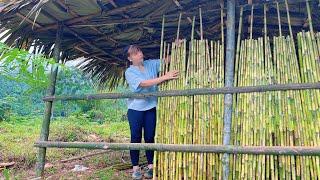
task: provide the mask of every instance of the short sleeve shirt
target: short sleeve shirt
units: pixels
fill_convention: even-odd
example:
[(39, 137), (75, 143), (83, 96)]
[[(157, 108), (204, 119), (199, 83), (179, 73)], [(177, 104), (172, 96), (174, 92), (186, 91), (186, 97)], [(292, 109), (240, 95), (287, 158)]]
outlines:
[[(137, 93), (142, 93), (155, 92), (158, 90), (157, 85), (155, 85), (148, 87), (141, 87), (139, 86), (142, 81), (157, 78), (160, 68), (160, 60), (158, 59), (153, 59), (151, 60), (147, 60), (143, 61), (144, 67), (144, 72), (140, 71), (138, 67), (131, 65), (125, 72), (125, 77), (131, 91)], [(140, 111), (145, 111), (153, 108), (156, 107), (157, 103), (157, 97), (147, 97), (149, 98), (137, 99), (133, 98), (129, 98), (127, 102), (128, 108), (129, 109)]]

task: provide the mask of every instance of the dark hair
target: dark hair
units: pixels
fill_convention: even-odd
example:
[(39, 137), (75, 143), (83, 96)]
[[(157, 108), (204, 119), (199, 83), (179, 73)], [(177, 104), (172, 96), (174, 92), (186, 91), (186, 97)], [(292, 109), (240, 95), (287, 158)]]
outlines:
[(126, 57), (129, 57), (132, 53), (136, 53), (142, 50), (140, 48), (138, 45), (129, 45), (125, 47), (124, 50), (124, 55), (125, 53)]

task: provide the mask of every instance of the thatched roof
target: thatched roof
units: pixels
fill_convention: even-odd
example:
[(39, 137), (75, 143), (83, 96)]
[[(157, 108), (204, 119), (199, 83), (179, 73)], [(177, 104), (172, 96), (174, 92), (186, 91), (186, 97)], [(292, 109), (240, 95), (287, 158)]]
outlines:
[[(119, 0), (17, 0), (10, 1), (0, 1), (0, 33), (9, 30), (6, 34), (10, 36), (5, 43), (9, 45), (27, 49), (33, 46), (38, 47), (46, 56), (51, 56), (58, 22), (62, 22), (64, 26), (62, 45), (63, 62), (81, 57), (86, 59), (80, 67), (85, 73), (99, 78), (101, 83), (106, 83), (112, 86), (119, 82), (128, 63), (123, 55), (123, 48), (129, 44), (137, 44), (141, 46), (147, 58), (158, 57), (160, 42), (162, 14), (166, 14), (165, 41), (173, 41), (176, 35), (178, 17), (180, 12), (182, 13), (181, 30), (181, 38), (189, 38), (191, 30), (191, 20), (194, 15), (199, 20), (199, 6), (202, 10), (204, 37), (210, 39), (221, 39), (221, 6), (225, 9), (226, 3), (222, 1), (202, 0)], [(249, 20), (251, 7), (248, 3), (254, 3), (254, 37), (261, 36), (263, 31), (263, 3), (268, 3), (268, 32), (270, 36), (278, 35), (278, 25), (276, 5), (273, 0), (237, 0), (236, 20), (239, 20), (239, 7), (244, 5), (244, 18), (243, 39), (248, 34)], [(290, 5), (291, 24), (294, 32), (308, 28), (305, 0), (288, 0)], [(320, 26), (318, 0), (310, 1), (313, 15), (314, 29), (318, 31)], [(286, 10), (283, 1), (279, 0), (283, 34), (288, 33), (288, 24)], [(223, 16), (224, 23), (226, 23), (225, 10)], [(200, 23), (195, 23), (197, 29)]]

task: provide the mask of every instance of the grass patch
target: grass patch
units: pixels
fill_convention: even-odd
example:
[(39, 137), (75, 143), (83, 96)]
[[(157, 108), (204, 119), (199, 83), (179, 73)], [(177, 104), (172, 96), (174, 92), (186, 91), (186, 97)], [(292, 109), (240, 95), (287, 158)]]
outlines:
[(92, 179), (109, 180), (121, 180), (130, 179), (126, 173), (121, 171), (117, 171), (111, 168), (106, 168), (102, 169), (93, 173), (93, 174), (87, 177), (87, 179)]
[[(10, 120), (0, 122), (0, 162), (16, 162), (15, 167), (5, 171), (0, 172), (0, 179), (4, 176), (4, 172), (11, 174), (21, 174), (21, 171), (33, 168), (36, 162), (36, 158), (37, 148), (33, 147), (34, 142), (38, 140), (41, 128), (42, 117), (11, 117)], [(56, 118), (51, 121), (49, 140), (56, 141), (80, 141), (87, 142), (91, 141), (102, 142), (129, 142), (129, 129), (127, 121), (106, 122), (102, 124), (90, 121), (88, 118), (79, 116), (71, 116), (67, 118)], [(73, 156), (77, 156), (88, 152), (88, 150), (80, 149), (53, 149), (49, 148), (47, 151), (47, 158), (48, 162), (53, 162)], [(48, 169), (48, 173), (54, 173), (58, 170), (54, 168)]]

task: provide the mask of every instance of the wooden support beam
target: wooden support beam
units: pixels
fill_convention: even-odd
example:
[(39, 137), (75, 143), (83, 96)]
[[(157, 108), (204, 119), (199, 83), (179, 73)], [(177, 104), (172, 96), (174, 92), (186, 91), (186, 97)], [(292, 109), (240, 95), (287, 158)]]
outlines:
[[(30, 19), (25, 16), (24, 15), (20, 13), (16, 13), (17, 16), (21, 17), (21, 18), (26, 20), (28, 23), (32, 24), (34, 23), (35, 25), (35, 26), (40, 28), (43, 27), (43, 26), (37, 23), (35, 23)], [(113, 63), (118, 65), (120, 64), (113, 61), (110, 61), (97, 56), (91, 56), (94, 58), (98, 59), (102, 61)], [(85, 53), (86, 54), (90, 54), (84, 50), (80, 47), (76, 46), (74, 46), (74, 48), (81, 52)]]
[[(227, 0), (227, 22), (226, 26), (227, 30), (226, 39), (226, 54), (225, 59), (226, 57), (225, 66), (225, 87), (228, 88), (232, 88), (234, 85), (234, 68), (235, 46), (235, 8), (235, 0)], [(227, 146), (228, 145), (230, 144), (231, 132), (232, 113), (233, 101), (233, 97), (231, 93), (227, 93), (224, 97), (224, 111), (223, 140), (223, 145)], [(222, 159), (223, 173), (223, 179), (228, 180), (229, 178), (229, 158), (228, 154), (224, 154)]]
[[(48, 140), (49, 132), (50, 121), (51, 119), (53, 102), (52, 101), (50, 102), (46, 102), (45, 105), (45, 112), (44, 119), (42, 123), (42, 127), (39, 140), (42, 141), (46, 141)], [(56, 62), (59, 62), (60, 58), (61, 48), (61, 42), (63, 35), (63, 26), (59, 22), (58, 27), (59, 27), (57, 30), (55, 43), (53, 55)], [(36, 171), (36, 175), (39, 177), (43, 175), (44, 168), (45, 162), (46, 151), (46, 147), (40, 147), (37, 156)], [(50, 79), (50, 83), (48, 88), (47, 93), (49, 96), (53, 96), (55, 93), (56, 78), (58, 73), (58, 66), (54, 65), (53, 64), (51, 68)]]
[[(112, 0), (109, 0), (109, 2), (113, 2), (111, 4), (114, 8), (118, 8), (117, 4)], [(124, 14), (125, 13), (121, 13), (121, 16), (127, 19), (131, 18), (129, 16)]]
[(65, 5), (62, 1), (62, 4), (60, 0), (55, 0), (51, 2), (53, 3), (52, 4), (58, 9), (63, 12), (68, 13), (68, 11), (71, 15), (73, 13), (69, 12), (70, 9), (66, 6)]
[[(95, 30), (97, 32), (101, 34), (103, 34), (103, 36), (93, 40), (95, 41), (93, 42), (99, 41), (105, 39), (113, 41), (116, 44), (121, 44), (112, 38), (115, 34), (114, 33), (110, 34), (107, 35), (102, 32), (96, 28), (94, 27), (98, 26), (111, 25), (109, 24), (94, 23), (86, 22), (82, 21), (82, 24), (78, 25), (72, 25), (68, 27), (88, 27)], [(131, 23), (132, 21), (132, 17), (131, 19), (128, 15), (122, 14), (121, 14), (125, 19), (113, 21), (116, 24), (121, 24), (126, 23), (124, 22)], [(114, 3), (111, 3), (113, 6), (117, 8), (118, 6), (112, 1)], [(143, 18), (143, 22), (142, 20), (141, 22), (145, 23), (147, 20)], [(81, 43), (77, 45), (80, 46), (81, 46), (85, 44), (86, 43)], [(123, 45), (128, 45), (128, 43), (120, 43)], [(142, 27), (139, 27), (140, 30), (143, 31)], [(132, 28), (135, 29), (136, 29), (136, 27)], [(140, 19), (142, 19), (141, 17)], [(112, 22), (111, 24), (113, 24)]]
[[(122, 12), (121, 15), (123, 17), (126, 19), (130, 19), (130, 16), (127, 15)], [(140, 26), (138, 26), (138, 29), (142, 31), (143, 31), (143, 28)], [(111, 4), (116, 8), (118, 7), (115, 3)], [(149, 2), (145, 1), (145, 3), (149, 4)]]
[[(69, 27), (88, 27), (92, 26), (95, 27), (111, 25), (120, 24), (128, 24), (137, 23), (154, 22), (158, 21), (159, 23), (162, 19), (162, 16), (153, 16), (155, 17), (137, 18), (124, 19), (114, 20), (107, 20), (102, 22), (96, 23), (89, 22), (85, 23), (78, 23), (68, 26)], [(192, 23), (192, 19), (190, 17), (190, 16), (194, 16), (200, 14), (197, 12), (181, 12), (183, 16), (186, 16), (188, 21), (191, 21)], [(220, 15), (220, 9), (216, 10), (208, 10), (203, 12), (202, 14), (205, 15), (211, 15), (214, 13), (218, 13), (218, 11)], [(178, 17), (176, 13), (172, 14), (167, 14), (166, 17), (167, 21), (169, 19), (177, 19)]]
[[(118, 42), (111, 37), (105, 36), (105, 34), (95, 27), (89, 27), (93, 30), (98, 33), (102, 35), (102, 39), (103, 38), (108, 41), (112, 41), (112, 42), (117, 44)], [(64, 3), (63, 0), (58, 0), (57, 2), (61, 5), (67, 9), (69, 9), (68, 13), (69, 12), (74, 18), (76, 18), (80, 16), (72, 10), (67, 7)], [(85, 23), (89, 23), (84, 20), (80, 22)]]
[[(148, 3), (142, 2), (137, 2), (129, 5), (125, 6), (110, 10), (105, 13), (102, 14), (105, 15), (113, 15), (122, 12), (124, 12), (129, 9), (134, 8), (140, 7), (147, 4)], [(79, 22), (90, 19), (96, 16), (101, 15), (101, 12), (97, 13), (91, 14), (85, 16), (81, 16), (79, 17), (73, 18), (64, 22), (65, 25), (68, 26), (73, 24)], [(55, 24), (50, 24), (43, 28), (37, 29), (35, 30), (40, 32), (42, 31), (46, 31), (50, 29), (56, 29), (57, 27), (57, 25)]]
[(120, 62), (123, 61), (125, 60), (121, 59), (120, 58), (113, 55), (98, 47), (91, 43), (91, 41), (87, 40), (79, 35), (74, 31), (66, 26), (64, 26), (64, 28), (76, 37), (82, 41), (90, 47), (99, 51), (103, 53), (108, 56), (120, 61)]
[[(109, 53), (93, 44), (91, 41), (87, 40), (86, 39), (82, 37), (73, 30), (68, 27), (67, 26), (63, 24), (64, 28), (65, 29), (75, 36), (76, 37), (92, 48), (97, 50), (103, 53), (107, 56), (108, 56), (120, 61), (124, 61), (124, 60), (111, 54), (112, 53)], [(42, 10), (42, 13), (49, 18), (55, 21), (58, 21), (55, 17), (44, 10)]]
[(320, 146), (245, 146), (223, 145), (214, 145), (192, 144), (170, 144), (148, 143), (115, 143), (93, 142), (71, 142), (49, 141), (38, 141), (33, 145), (36, 147), (59, 148), (75, 148), (94, 149), (117, 150), (152, 150), (164, 152), (183, 152), (206, 153), (216, 153), (239, 154), (267, 155), (288, 155), (311, 156), (320, 156)]
[(31, 24), (37, 27), (38, 28), (42, 27), (42, 25), (38, 24), (38, 23), (33, 21), (19, 12), (17, 12), (16, 15), (21, 18), (21, 19), (26, 21)]
[[(69, 12), (73, 17), (74, 18), (80, 17), (79, 16), (79, 15), (68, 7), (65, 3), (64, 0), (56, 0), (58, 1), (53, 1), (57, 3)], [(106, 39), (104, 40), (110, 41), (116, 44), (119, 44), (119, 42), (112, 38), (113, 37), (107, 36), (102, 32), (98, 29), (97, 28), (88, 26), (89, 27), (96, 32), (102, 35), (101, 39)], [(117, 7), (114, 2), (113, 0), (109, 0), (110, 4), (111, 4), (116, 7)], [(86, 24), (90, 23), (84, 20), (82, 21), (81, 22), (81, 23)], [(80, 44), (79, 47), (81, 46)], [(104, 61), (106, 61), (105, 59)]]
[[(115, 56), (114, 56), (99, 48), (96, 50), (98, 50), (103, 53), (107, 55), (118, 60), (124, 61), (123, 60)], [(28, 18), (20, 13), (16, 13), (17, 16), (20, 17), (30, 23), (33, 24), (33, 21)], [(98, 59), (104, 61), (116, 64), (120, 65), (119, 64), (119, 63), (112, 61), (111, 62), (102, 58), (101, 58), (97, 56), (93, 56), (93, 57)], [(89, 53), (85, 51), (81, 48), (77, 46), (73, 47), (78, 50), (87, 54), (89, 54)], [(50, 15), (51, 14), (46, 13), (46, 17), (47, 16), (50, 18), (55, 18)], [(42, 28), (40, 27), (44, 27), (43, 26), (37, 23), (35, 23), (36, 26)], [(84, 39), (82, 40), (85, 40), (85, 44), (91, 42), (89, 42)], [(70, 30), (70, 29), (64, 26), (66, 29)], [(75, 34), (73, 35), (77, 36), (75, 32), (73, 31)], [(95, 48), (95, 47), (96, 46), (92, 47)], [(55, 20), (57, 19), (52, 19)]]

